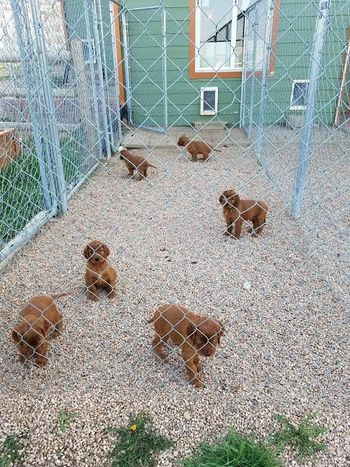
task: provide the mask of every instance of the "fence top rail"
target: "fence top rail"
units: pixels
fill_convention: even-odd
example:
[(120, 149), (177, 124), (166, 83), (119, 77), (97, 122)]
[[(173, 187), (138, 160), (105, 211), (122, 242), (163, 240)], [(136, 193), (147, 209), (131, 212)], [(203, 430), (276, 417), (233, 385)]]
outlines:
[[(49, 52), (47, 54), (47, 58), (49, 62), (60, 61), (65, 62), (70, 60), (70, 52), (68, 51), (61, 51), (60, 53), (56, 55)], [(19, 55), (9, 54), (10, 55), (0, 53), (0, 63), (20, 63), (21, 59)]]

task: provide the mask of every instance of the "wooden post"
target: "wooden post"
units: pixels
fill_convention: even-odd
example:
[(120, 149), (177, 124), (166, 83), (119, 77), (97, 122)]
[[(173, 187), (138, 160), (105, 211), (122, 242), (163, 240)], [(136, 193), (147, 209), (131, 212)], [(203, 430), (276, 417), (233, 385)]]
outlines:
[(74, 69), (76, 78), (75, 83), (79, 104), (82, 114), (82, 121), (86, 145), (90, 153), (96, 157), (98, 156), (99, 148), (97, 137), (97, 129), (99, 125), (99, 121), (95, 121), (92, 110), (93, 109), (92, 94), (91, 86), (89, 84), (89, 77), (84, 59), (83, 46), (82, 40), (77, 39), (71, 40), (71, 50)]
[(21, 148), (17, 132), (14, 128), (10, 129), (0, 130), (0, 169), (4, 168), (14, 159), (21, 154)]
[(341, 124), (342, 106), (344, 101), (344, 97), (347, 80), (348, 70), (349, 70), (350, 48), (350, 38), (349, 36), (345, 50), (345, 58), (344, 62), (342, 75), (338, 100), (337, 105), (335, 118), (334, 125), (337, 126)]

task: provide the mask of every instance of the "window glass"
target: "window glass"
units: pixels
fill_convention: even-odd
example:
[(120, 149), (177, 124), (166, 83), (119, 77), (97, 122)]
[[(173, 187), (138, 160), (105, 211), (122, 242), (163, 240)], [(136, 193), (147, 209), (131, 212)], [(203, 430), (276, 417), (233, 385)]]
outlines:
[(216, 92), (215, 91), (207, 90), (203, 92), (203, 110), (207, 112), (208, 111), (215, 111)]
[[(196, 19), (199, 20), (199, 34), (197, 34), (197, 43), (199, 35), (199, 42), (197, 45), (198, 52), (200, 56), (199, 61), (199, 67), (202, 69), (218, 70), (219, 69), (241, 68), (242, 64), (244, 17), (240, 15), (242, 6), (242, 0), (200, 0), (198, 4), (199, 8), (199, 14)], [(239, 15), (242, 17), (237, 21)]]

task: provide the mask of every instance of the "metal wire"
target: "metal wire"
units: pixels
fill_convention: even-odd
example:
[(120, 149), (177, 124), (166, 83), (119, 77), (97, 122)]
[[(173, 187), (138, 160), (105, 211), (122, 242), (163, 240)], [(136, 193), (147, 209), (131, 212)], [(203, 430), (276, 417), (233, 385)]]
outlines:
[[(66, 211), (72, 196), (102, 162), (114, 153), (128, 131), (135, 132), (134, 141), (147, 148), (141, 129), (152, 129), (160, 134), (157, 144), (169, 143), (171, 130), (180, 126), (191, 126), (197, 118), (201, 123), (201, 130), (195, 128), (192, 134), (197, 138), (214, 122), (225, 127), (225, 136), (214, 144), (234, 143), (233, 133), (226, 125), (245, 129), (249, 147), (255, 145), (257, 158), (271, 185), (292, 208), (293, 217), (298, 218), (318, 202), (312, 194), (331, 166), (318, 163), (313, 156), (332, 141), (344, 158), (348, 158), (347, 140), (349, 111), (348, 72), (342, 75), (344, 58), (348, 55), (348, 26), (349, 2), (308, 2), (293, 11), (278, 0), (261, 0), (254, 2), (237, 2), (238, 13), (244, 22), (243, 51), (241, 77), (224, 77), (225, 66), (221, 63), (207, 78), (202, 74), (199, 82), (188, 74), (199, 54), (209, 64), (205, 44), (198, 44), (189, 33), (189, 22), (202, 13), (209, 28), (214, 25), (199, 1), (192, 10), (183, 8), (181, 18), (175, 7), (163, 2), (141, 6), (135, 1), (105, 4), (97, 0), (87, 0), (79, 3), (66, 1), (63, 9), (59, 0), (5, 0), (5, 15), (1, 19), (0, 48), (0, 128), (8, 131), (20, 142), (21, 154), (5, 155), (8, 159), (0, 169), (0, 194), (1, 198), (0, 233), (1, 260), (17, 249), (41, 227), (43, 221)], [(212, 116), (199, 116), (200, 88), (219, 86), (219, 112)], [(180, 56), (178, 51), (184, 40), (195, 50), (195, 57)], [(121, 108), (128, 112), (128, 123), (121, 122)], [(230, 54), (239, 58), (239, 48), (230, 48)], [(289, 160), (284, 156), (285, 148), (295, 153)], [(219, 18), (215, 27), (217, 31), (223, 27)], [(247, 149), (244, 145), (239, 148), (243, 157)], [(336, 128), (332, 124), (337, 111)], [(294, 105), (297, 98), (302, 105)], [(125, 102), (120, 101), (125, 92)]]

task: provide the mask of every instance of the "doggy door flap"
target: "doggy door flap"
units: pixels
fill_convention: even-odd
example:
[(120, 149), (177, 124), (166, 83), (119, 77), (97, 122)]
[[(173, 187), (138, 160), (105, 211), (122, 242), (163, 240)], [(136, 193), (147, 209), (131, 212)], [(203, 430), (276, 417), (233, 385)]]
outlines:
[(201, 99), (200, 114), (203, 115), (214, 115), (217, 113), (218, 103), (218, 88), (216, 87), (211, 87), (209, 88), (202, 88), (201, 91)]

